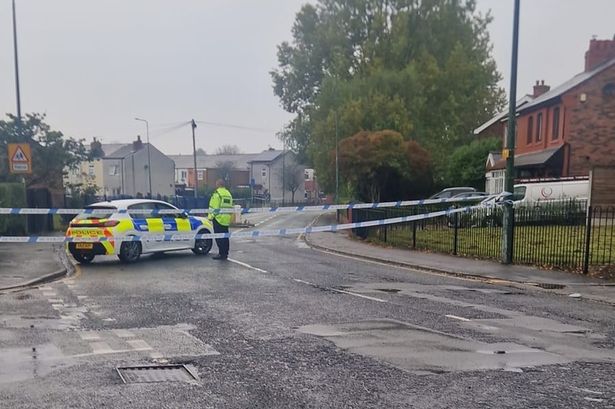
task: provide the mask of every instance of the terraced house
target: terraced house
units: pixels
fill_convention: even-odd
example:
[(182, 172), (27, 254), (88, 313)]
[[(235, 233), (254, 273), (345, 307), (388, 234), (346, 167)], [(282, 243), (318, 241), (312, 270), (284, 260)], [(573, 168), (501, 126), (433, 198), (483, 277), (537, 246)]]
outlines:
[[(585, 70), (562, 84), (552, 89), (542, 81), (535, 84), (533, 94), (524, 98), (518, 106), (515, 164), (518, 178), (565, 177), (588, 176), (593, 166), (615, 166), (615, 38), (611, 40), (592, 39), (585, 55)], [(503, 190), (503, 183), (505, 163), (498, 153), (492, 153), (487, 160), (487, 190), (494, 194)], [(504, 146), (507, 116), (501, 114), (475, 130), (475, 134), (480, 137), (501, 136)]]

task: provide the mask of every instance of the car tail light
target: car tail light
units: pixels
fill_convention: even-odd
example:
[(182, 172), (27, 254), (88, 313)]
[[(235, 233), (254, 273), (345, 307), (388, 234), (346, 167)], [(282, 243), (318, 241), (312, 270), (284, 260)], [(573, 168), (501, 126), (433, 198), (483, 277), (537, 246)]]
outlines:
[(92, 221), (88, 223), (78, 222), (74, 223), (70, 223), (70, 227), (74, 227), (79, 228), (79, 227), (86, 228), (101, 228), (114, 227), (116, 226), (121, 222), (117, 220), (109, 220), (102, 222), (98, 220), (92, 220)]

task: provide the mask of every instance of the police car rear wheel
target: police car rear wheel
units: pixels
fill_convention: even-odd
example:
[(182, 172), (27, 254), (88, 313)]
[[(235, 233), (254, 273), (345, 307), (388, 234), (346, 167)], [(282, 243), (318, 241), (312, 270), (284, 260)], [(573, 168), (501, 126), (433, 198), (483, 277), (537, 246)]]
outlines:
[[(209, 253), (213, 245), (212, 239), (198, 239), (196, 240), (195, 241), (195, 245), (193, 249), (192, 250), (194, 254), (201, 255), (205, 255)], [(209, 232), (199, 232), (199, 234), (206, 234)]]
[(117, 257), (122, 261), (128, 263), (136, 262), (140, 258), (142, 250), (140, 242), (134, 241), (130, 241), (121, 243), (120, 251)]
[(82, 253), (74, 253), (72, 254), (76, 261), (77, 261), (82, 264), (88, 264), (92, 262), (94, 258), (94, 254)]

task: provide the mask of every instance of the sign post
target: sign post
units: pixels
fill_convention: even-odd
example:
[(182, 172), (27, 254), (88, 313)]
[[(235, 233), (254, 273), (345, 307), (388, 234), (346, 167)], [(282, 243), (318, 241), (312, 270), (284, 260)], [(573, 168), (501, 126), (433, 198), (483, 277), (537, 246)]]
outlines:
[(8, 145), (9, 172), (12, 174), (32, 174), (32, 158), (30, 145), (28, 143), (24, 143), (16, 144), (12, 143)]

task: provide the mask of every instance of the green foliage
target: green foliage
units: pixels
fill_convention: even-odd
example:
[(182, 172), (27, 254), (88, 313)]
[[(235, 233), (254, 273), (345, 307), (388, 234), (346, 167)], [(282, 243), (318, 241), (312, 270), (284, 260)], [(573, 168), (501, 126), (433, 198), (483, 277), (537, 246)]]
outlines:
[(407, 140), (415, 140), (430, 152), (438, 181), (443, 179), (448, 155), (456, 147), (471, 141), (473, 129), (493, 115), (503, 104), (503, 92), (497, 85), (500, 77), (492, 58), (487, 26), (492, 18), (476, 13), (475, 0), (321, 0), (315, 5), (306, 4), (296, 16), (292, 43), (282, 43), (278, 48), (278, 68), (271, 73), (274, 84), (274, 92), (280, 99), (282, 106), (297, 116), (280, 135), (302, 160), (309, 158), (326, 190), (333, 190), (334, 168), (329, 152), (335, 148), (336, 128), (339, 141), (361, 131), (395, 130)]
[(343, 140), (340, 145), (340, 174), (352, 187), (358, 199), (371, 202), (394, 200), (403, 198), (420, 196), (431, 188), (431, 165), (428, 153), (413, 141), (404, 141), (402, 135), (394, 131), (385, 130), (378, 132), (372, 132), (362, 131), (351, 137)]
[(45, 116), (38, 114), (27, 114), (20, 123), (15, 116), (8, 114), (8, 120), (0, 120), (0, 181), (15, 181), (21, 178), (8, 174), (7, 143), (30, 143), (32, 150), (33, 175), (26, 175), (27, 186), (40, 185), (54, 189), (62, 189), (62, 177), (65, 170), (76, 168), (80, 162), (88, 159), (87, 151), (83, 141), (65, 137), (61, 132), (52, 130), (44, 121)]
[[(0, 207), (15, 207), (20, 208), (27, 207), (25, 186), (21, 183), (0, 183)], [(0, 234), (10, 234), (14, 235), (19, 234), (24, 234), (26, 230), (26, 216), (8, 215), (0, 215)]]
[(485, 181), (485, 163), (489, 152), (501, 150), (501, 141), (495, 138), (477, 140), (458, 148), (449, 156), (444, 179), (447, 186), (469, 186), (474, 187), (480, 190), (484, 189)]

